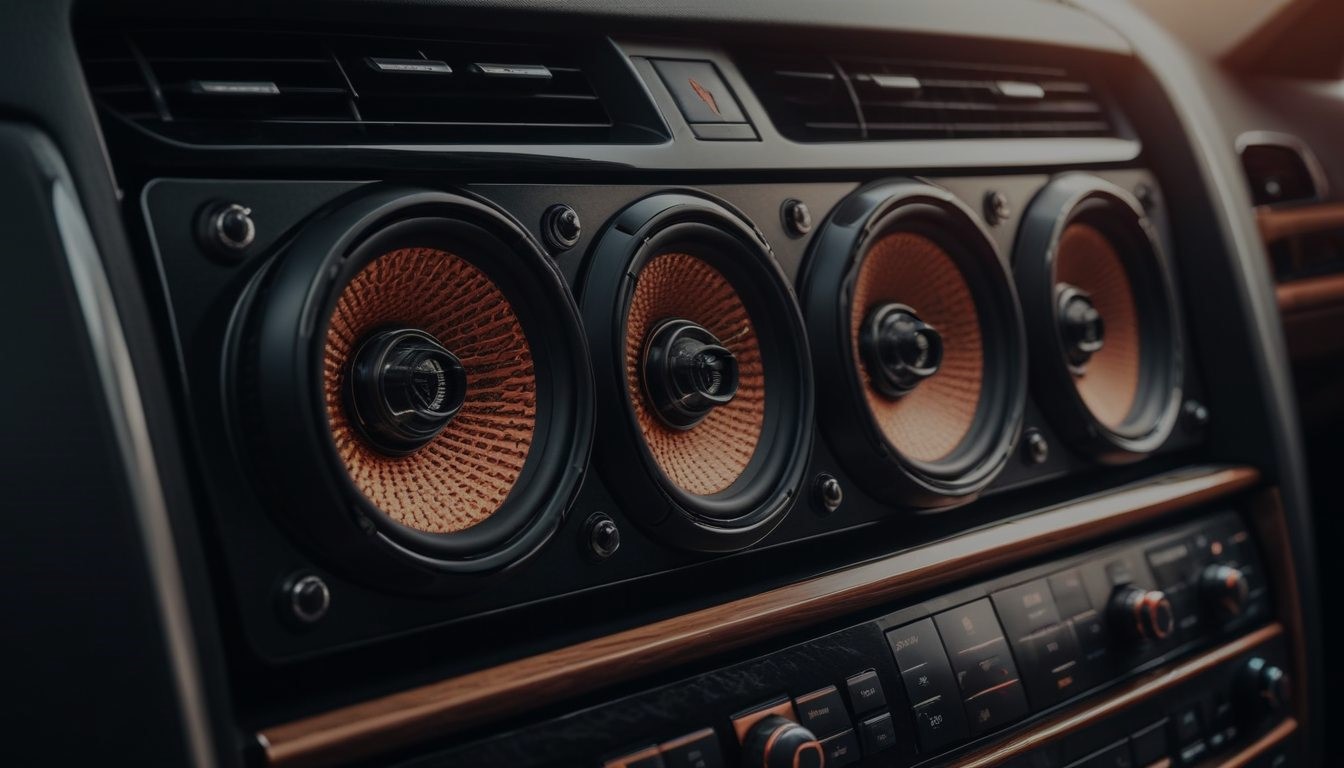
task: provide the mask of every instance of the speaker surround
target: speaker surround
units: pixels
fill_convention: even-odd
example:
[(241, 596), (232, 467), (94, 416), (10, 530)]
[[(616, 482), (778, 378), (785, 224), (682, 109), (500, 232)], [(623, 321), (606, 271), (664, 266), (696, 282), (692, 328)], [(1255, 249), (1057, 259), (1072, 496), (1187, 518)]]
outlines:
[(239, 441), (248, 452), (280, 519), (300, 542), (316, 549), (331, 566), (359, 579), (409, 591), (453, 589), (464, 576), (491, 573), (519, 562), (553, 534), (577, 491), (591, 441), (593, 402), (586, 346), (573, 301), (556, 267), (515, 221), (479, 200), (445, 192), (377, 186), (340, 201), (318, 216), (256, 274), (239, 306), (232, 335), (235, 373), (231, 406), (240, 422)]
[(998, 474), (1011, 452), (1022, 422), (1026, 392), (1025, 347), (1019, 304), (1012, 282), (987, 233), (966, 207), (947, 191), (915, 181), (895, 180), (861, 188), (835, 208), (814, 240), (804, 267), (802, 294), (818, 377), (822, 419), (832, 449), (869, 493), (886, 502), (931, 508), (971, 499)]
[(659, 537), (689, 549), (726, 552), (748, 546), (768, 534), (797, 499), (812, 441), (811, 365), (798, 308), (789, 286), (762, 237), (738, 214), (706, 196), (668, 192), (636, 202), (617, 215), (604, 229), (585, 265), (582, 295), (583, 319), (591, 340), (599, 397), (614, 405), (599, 415), (604, 478), (639, 522)]
[(1178, 419), (1183, 384), (1182, 331), (1171, 269), (1154, 228), (1137, 199), (1123, 189), (1089, 174), (1069, 174), (1055, 179), (1038, 193), (1025, 213), (1016, 248), (1016, 277), (1032, 342), (1033, 384), (1053, 425), (1078, 450), (1106, 463), (1122, 463), (1142, 458), (1166, 442)]

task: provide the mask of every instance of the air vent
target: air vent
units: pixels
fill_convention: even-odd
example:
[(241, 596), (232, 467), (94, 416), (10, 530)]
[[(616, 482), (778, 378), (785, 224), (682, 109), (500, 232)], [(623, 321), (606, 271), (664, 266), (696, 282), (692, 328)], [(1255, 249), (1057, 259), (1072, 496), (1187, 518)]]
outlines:
[(1059, 68), (1007, 66), (849, 57), (795, 56), (769, 59), (753, 58), (743, 63), (747, 73), (781, 134), (802, 142), (864, 140), (1068, 137), (1114, 136), (1116, 132), (1105, 105), (1090, 82)]
[(1255, 206), (1314, 200), (1322, 196), (1324, 190), (1320, 188), (1323, 182), (1318, 171), (1313, 171), (1315, 161), (1306, 148), (1293, 137), (1264, 134), (1250, 134), (1239, 142), (1241, 160)]
[(85, 70), (95, 100), (108, 113), (173, 139), (205, 144), (326, 144), (397, 141), (450, 143), (651, 141), (649, 131), (625, 127), (613, 120), (590, 80), (583, 55), (535, 43), (426, 40), (209, 30), (140, 30), (82, 37), (80, 44)]

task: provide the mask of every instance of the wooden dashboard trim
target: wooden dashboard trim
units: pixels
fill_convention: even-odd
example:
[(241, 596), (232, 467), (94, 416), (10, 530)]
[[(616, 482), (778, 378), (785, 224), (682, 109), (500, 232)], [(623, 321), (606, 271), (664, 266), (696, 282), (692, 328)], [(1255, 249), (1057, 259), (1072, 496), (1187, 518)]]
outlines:
[(748, 644), (986, 572), (1066, 546), (1089, 541), (1182, 508), (1222, 498), (1258, 484), (1260, 471), (1246, 466), (1201, 466), (1177, 471), (805, 581), (562, 648), (262, 729), (256, 736), (268, 764), (285, 768), (325, 765), (352, 760), (451, 733)]
[(1170, 668), (1152, 673), (1133, 682), (1118, 692), (1099, 702), (1082, 706), (1068, 714), (1033, 728), (1005, 743), (973, 754), (954, 764), (961, 768), (989, 768), (1055, 741), (1166, 692), (1221, 664), (1259, 647), (1284, 634), (1282, 624), (1273, 623)]
[(1330, 202), (1288, 207), (1275, 207), (1261, 206), (1256, 208), (1256, 220), (1263, 241), (1268, 244), (1292, 237), (1311, 234), (1344, 228), (1344, 202)]
[(1243, 768), (1254, 763), (1263, 755), (1289, 738), (1298, 730), (1298, 722), (1292, 717), (1286, 719), (1254, 742), (1235, 754), (1223, 760), (1216, 760), (1210, 761), (1204, 765), (1222, 768)]
[(1281, 312), (1288, 314), (1306, 312), (1334, 306), (1344, 305), (1344, 273), (1302, 278), (1276, 285), (1276, 298)]

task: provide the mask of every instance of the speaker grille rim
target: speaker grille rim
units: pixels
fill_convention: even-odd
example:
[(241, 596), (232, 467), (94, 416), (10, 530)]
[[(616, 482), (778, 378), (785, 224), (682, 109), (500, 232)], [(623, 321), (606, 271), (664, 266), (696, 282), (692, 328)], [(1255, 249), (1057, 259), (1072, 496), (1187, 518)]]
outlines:
[[(859, 265), (850, 306), (849, 327), (852, 360), (858, 371), (868, 412), (885, 441), (907, 459), (933, 464), (954, 454), (972, 432), (979, 408), (984, 378), (984, 345), (978, 310), (969, 283), (951, 253), (923, 234), (899, 230), (882, 235), (865, 251)], [(890, 399), (874, 388), (860, 352), (860, 332), (866, 317), (873, 308), (888, 301), (910, 306), (920, 318), (934, 327), (943, 336), (945, 355), (937, 373), (900, 398)]]
[[(758, 336), (742, 298), (719, 270), (695, 255), (671, 250), (648, 259), (638, 273), (624, 323), (623, 364), (626, 391), (641, 437), (660, 471), (678, 489), (694, 496), (710, 496), (727, 490), (743, 476), (756, 452), (764, 426), (766, 393), (765, 370)], [(645, 394), (642, 379), (643, 348), (647, 334), (661, 321), (681, 317), (706, 327), (738, 358), (739, 386), (734, 400), (711, 411), (700, 423), (686, 431), (672, 429), (659, 420)]]
[[(342, 467), (365, 500), (395, 523), (423, 533), (448, 534), (466, 531), (491, 518), (500, 509), (520, 477), (532, 445), (537, 422), (537, 380), (532, 354), (521, 324), (501, 289), (481, 270), (457, 254), (437, 248), (399, 248), (372, 259), (340, 291), (328, 326), (323, 357), (323, 395), (328, 424)], [(358, 343), (372, 330), (391, 325), (414, 327), (430, 333), (458, 356), (468, 371), (467, 399), (456, 418), (430, 443), (409, 456), (391, 457), (374, 451), (356, 431), (346, 415), (342, 391), (349, 358)], [(478, 458), (484, 448), (488, 448), (490, 461)], [(495, 312), (480, 312), (482, 306), (496, 306)]]
[(1121, 430), (1138, 401), (1143, 352), (1136, 298), (1128, 271), (1116, 246), (1104, 233), (1087, 223), (1075, 221), (1066, 225), (1059, 238), (1055, 261), (1055, 283), (1068, 283), (1089, 293), (1105, 324), (1104, 344), (1090, 357), (1081, 375), (1073, 375), (1073, 383), (1084, 405), (1101, 425), (1112, 430)]

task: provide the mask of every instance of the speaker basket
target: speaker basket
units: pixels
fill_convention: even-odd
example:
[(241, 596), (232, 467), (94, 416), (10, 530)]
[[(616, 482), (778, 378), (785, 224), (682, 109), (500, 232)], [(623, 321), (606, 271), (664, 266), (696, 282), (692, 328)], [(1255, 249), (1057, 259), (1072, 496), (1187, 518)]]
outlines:
[[(785, 278), (757, 232), (719, 202), (692, 194), (666, 193), (641, 200), (620, 213), (605, 228), (586, 264), (581, 308), (594, 353), (597, 388), (601, 399), (618, 405), (600, 415), (602, 465), (608, 484), (640, 523), (658, 537), (689, 549), (732, 552), (758, 541), (773, 529), (798, 497), (812, 441), (811, 365), (798, 310)], [(669, 422), (651, 395), (649, 358), (654, 331), (670, 321), (693, 325), (701, 336), (727, 352), (735, 365), (736, 392), (727, 402), (713, 406), (688, 424)]]
[[(987, 233), (966, 207), (947, 191), (915, 181), (897, 180), (863, 187), (836, 207), (815, 238), (804, 268), (802, 295), (818, 373), (822, 421), (832, 449), (867, 492), (884, 501), (927, 508), (947, 506), (974, 498), (1001, 470), (1012, 451), (1023, 417), (1026, 389), (1025, 348), (1019, 304), (1012, 282)], [(893, 390), (864, 339), (875, 315), (894, 307), (937, 339), (940, 360), (913, 380)], [(891, 336), (880, 343), (895, 344)]]
[[(479, 200), (444, 192), (376, 186), (337, 203), (313, 220), (253, 278), (235, 315), (233, 409), (240, 419), (239, 437), (277, 518), (301, 545), (314, 549), (323, 562), (353, 578), (411, 592), (457, 590), (467, 576), (492, 573), (520, 562), (552, 536), (577, 491), (591, 441), (593, 404), (587, 351), (574, 304), (555, 265), (513, 220)], [(355, 383), (377, 393), (410, 393), (437, 407), (449, 382), (445, 364), (462, 371), (461, 405), (441, 415), (443, 421), (404, 451), (376, 440), (386, 425), (360, 408)], [(432, 360), (411, 349), (405, 380), (388, 378), (392, 364), (360, 367), (366, 348), (397, 329), (435, 352)], [(390, 405), (378, 417), (406, 414)]]
[[(1107, 181), (1085, 174), (1071, 174), (1054, 179), (1034, 198), (1023, 219), (1016, 251), (1016, 276), (1032, 341), (1033, 384), (1053, 425), (1077, 449), (1109, 464), (1139, 460), (1165, 442), (1176, 424), (1183, 389), (1182, 328), (1175, 298), (1174, 279), (1156, 232), (1136, 198)], [(1080, 352), (1080, 333), (1060, 301), (1067, 295), (1083, 295), (1097, 312), (1092, 350)]]

